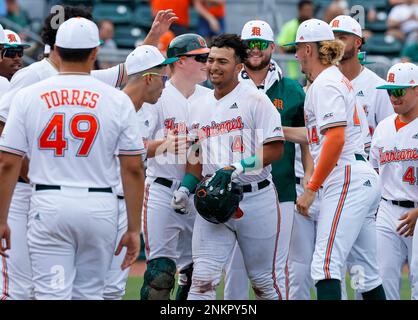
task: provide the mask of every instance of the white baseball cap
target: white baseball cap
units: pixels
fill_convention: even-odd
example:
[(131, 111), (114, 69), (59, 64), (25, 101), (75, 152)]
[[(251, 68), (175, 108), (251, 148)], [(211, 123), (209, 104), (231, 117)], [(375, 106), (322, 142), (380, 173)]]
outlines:
[(4, 31), (6, 38), (8, 42), (8, 47), (19, 47), (28, 48), (31, 46), (28, 44), (24, 43), (23, 44), (19, 35), (13, 31), (8, 29), (5, 29)]
[(361, 38), (362, 38), (362, 29), (360, 24), (353, 18), (349, 16), (345, 15), (339, 15), (330, 22), (330, 26), (331, 26), (333, 32), (341, 32), (346, 33), (353, 34)]
[(246, 22), (242, 30), (241, 35), (241, 39), (244, 40), (262, 40), (274, 42), (274, 34), (270, 26), (267, 22), (260, 20), (253, 20)]
[(0, 45), (4, 45), (9, 43), (8, 42), (3, 28), (1, 24), (0, 25)]
[(97, 25), (92, 21), (85, 18), (75, 17), (76, 18), (71, 18), (61, 24), (57, 32), (55, 45), (58, 47), (68, 49), (90, 49), (98, 47), (101, 43), (99, 37), (99, 31)]
[(125, 64), (127, 70), (127, 74), (130, 75), (147, 70), (160, 65), (167, 65), (179, 60), (179, 57), (165, 58), (162, 54), (156, 47), (149, 45), (141, 45), (131, 52), (126, 59)]
[(324, 21), (317, 19), (310, 19), (301, 23), (298, 28), (296, 36), (295, 42), (289, 43), (284, 46), (291, 46), (295, 45), (299, 43), (313, 42), (317, 42), (331, 40), (335, 40), (334, 34), (329, 24)]
[(411, 63), (397, 63), (390, 68), (387, 75), (387, 84), (377, 87), (377, 89), (401, 89), (413, 87), (418, 86), (418, 68), (415, 64)]

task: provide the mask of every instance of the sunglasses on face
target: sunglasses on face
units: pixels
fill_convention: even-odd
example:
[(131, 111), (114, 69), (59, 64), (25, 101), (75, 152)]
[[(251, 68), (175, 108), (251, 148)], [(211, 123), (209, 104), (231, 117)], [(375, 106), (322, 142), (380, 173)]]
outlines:
[(247, 46), (250, 50), (252, 50), (257, 47), (260, 50), (266, 50), (269, 46), (270, 42), (265, 40), (250, 40), (246, 42)]
[(406, 89), (387, 89), (387, 93), (388, 91), (389, 96), (393, 96), (397, 98), (402, 97), (406, 95)]
[(189, 55), (185, 55), (185, 57), (192, 57), (196, 60), (195, 61), (202, 63), (206, 63), (208, 59), (209, 54), (207, 53), (205, 54)]
[(9, 49), (4, 49), (3, 54), (3, 58), (15, 58), (16, 54), (19, 58), (23, 57), (23, 49), (15, 49), (7, 48)]
[(150, 72), (144, 74), (141, 76), (153, 75), (160, 76), (162, 80), (163, 84), (165, 84), (168, 79), (168, 75), (162, 75), (158, 73)]

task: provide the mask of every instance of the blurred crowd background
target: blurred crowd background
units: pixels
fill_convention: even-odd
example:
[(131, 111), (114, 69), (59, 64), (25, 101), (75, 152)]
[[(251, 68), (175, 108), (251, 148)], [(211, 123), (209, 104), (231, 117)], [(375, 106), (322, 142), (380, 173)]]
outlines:
[(299, 68), (294, 56), (294, 49), (280, 46), (294, 40), (297, 28), (302, 21), (315, 17), (329, 22), (338, 15), (347, 14), (357, 18), (364, 28), (365, 43), (362, 50), (367, 53), (366, 63), (368, 67), (383, 77), (390, 66), (399, 60), (418, 62), (418, 0), (244, 0), (61, 0), (0, 0), (0, 22), (4, 28), (10, 29), (18, 33), (23, 42), (31, 44), (31, 47), (24, 52), (23, 63), (28, 64), (42, 58), (44, 54), (44, 47), (39, 36), (44, 17), (49, 13), (54, 5), (67, 4), (91, 7), (94, 17), (100, 28), (100, 35), (104, 43), (100, 52), (99, 68), (123, 62), (129, 51), (143, 41), (152, 23), (154, 14), (161, 9), (172, 8), (180, 19), (160, 40), (159, 49), (164, 52), (172, 38), (183, 33), (194, 32), (204, 36), (210, 43), (210, 38), (220, 33), (239, 33), (247, 20), (262, 19), (270, 24), (276, 35), (277, 52), (274, 57), (286, 75), (294, 79), (302, 79)]

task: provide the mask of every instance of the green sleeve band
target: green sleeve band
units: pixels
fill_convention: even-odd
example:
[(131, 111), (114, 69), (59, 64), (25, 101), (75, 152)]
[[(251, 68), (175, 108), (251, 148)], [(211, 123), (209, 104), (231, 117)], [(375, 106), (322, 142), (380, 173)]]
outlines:
[(197, 177), (190, 173), (186, 173), (181, 183), (181, 186), (183, 186), (187, 188), (191, 193), (195, 190), (197, 185), (200, 181)]
[(240, 163), (244, 169), (244, 172), (252, 171), (253, 170), (260, 169), (262, 166), (262, 164), (258, 156), (259, 155), (253, 155), (249, 157), (241, 160)]

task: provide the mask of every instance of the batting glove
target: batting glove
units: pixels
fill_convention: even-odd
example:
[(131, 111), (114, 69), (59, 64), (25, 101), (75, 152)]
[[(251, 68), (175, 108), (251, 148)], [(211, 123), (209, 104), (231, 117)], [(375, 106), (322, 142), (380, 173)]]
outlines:
[(186, 187), (182, 186), (179, 189), (174, 192), (171, 204), (172, 207), (177, 213), (184, 214), (188, 213), (187, 210), (190, 192)]

